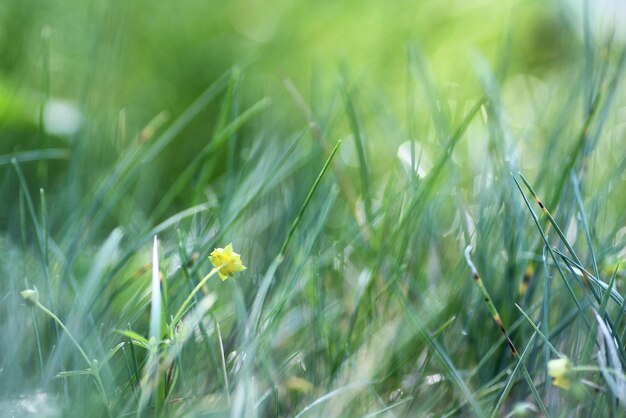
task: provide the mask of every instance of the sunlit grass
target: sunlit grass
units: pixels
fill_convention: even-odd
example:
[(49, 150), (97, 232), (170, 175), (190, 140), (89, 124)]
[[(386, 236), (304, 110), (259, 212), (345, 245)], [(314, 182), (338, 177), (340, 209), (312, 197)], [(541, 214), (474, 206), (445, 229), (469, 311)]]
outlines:
[[(311, 91), (285, 75), (281, 92), (245, 83), (256, 69), (233, 67), (214, 80), (178, 113), (152, 115), (140, 127), (129, 123), (124, 112), (84, 111), (86, 124), (109, 123), (100, 135), (89, 125), (71, 138), (47, 137), (42, 125), (34, 135), (42, 135), (41, 147), (0, 155), (5, 230), (0, 237), (2, 294), (0, 333), (0, 415), (68, 417), (228, 416), (233, 417), (566, 416), (622, 416), (626, 399), (624, 285), (626, 170), (623, 129), (625, 55), (618, 43), (586, 38), (570, 47), (578, 52), (557, 71), (531, 76), (515, 66), (505, 48), (493, 59), (471, 53), (473, 81), (457, 90), (449, 88), (421, 49), (411, 43), (406, 54), (406, 98), (401, 100), (344, 65), (326, 83), (313, 78)], [(180, 171), (167, 165), (185, 133), (202, 131), (194, 152)], [(109, 141), (111, 133), (120, 149), (97, 159), (88, 141)], [(194, 125), (211, 118), (201, 131)]]

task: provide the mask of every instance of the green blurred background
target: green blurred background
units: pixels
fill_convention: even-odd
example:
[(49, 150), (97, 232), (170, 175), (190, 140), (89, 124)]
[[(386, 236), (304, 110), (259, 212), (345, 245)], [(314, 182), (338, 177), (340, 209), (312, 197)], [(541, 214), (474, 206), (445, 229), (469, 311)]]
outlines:
[(439, 80), (467, 89), (474, 78), (467, 52), (473, 47), (494, 60), (506, 48), (508, 58), (517, 71), (538, 75), (564, 62), (572, 43), (576, 43), (576, 23), (569, 7), (557, 2), (530, 1), (453, 1), (431, 2), (399, 1), (322, 1), (318, 2), (266, 1), (194, 1), (153, 3), (148, 1), (27, 1), (7, 0), (0, 4), (3, 104), (10, 100), (16, 86), (20, 85), (18, 97), (31, 107), (42, 95), (77, 100), (84, 107), (108, 110), (113, 118), (121, 108), (127, 108), (130, 125), (140, 128), (155, 114), (165, 109), (172, 112), (180, 111), (223, 71), (235, 63), (250, 67), (247, 94), (282, 94), (275, 89), (282, 74), (305, 86), (310, 83), (312, 71), (333, 75), (341, 62), (353, 71), (392, 92), (404, 94), (407, 42), (416, 42), (422, 48)]
[[(432, 132), (418, 118), (429, 115), (427, 93), (420, 99), (410, 86), (416, 81), (409, 76), (408, 48), (415, 48), (429, 68), (430, 78), (454, 111), (450, 118), (455, 123), (482, 94), (473, 58), (481, 54), (504, 78), (520, 74), (535, 80), (557, 76), (560, 68), (577, 59), (570, 52), (580, 46), (580, 23), (575, 11), (580, 5), (540, 1), (316, 1), (168, 1), (156, 3), (142, 0), (129, 1), (5, 0), (0, 5), (0, 155), (41, 148), (69, 149), (77, 167), (65, 177), (67, 166), (62, 160), (23, 167), (33, 188), (43, 187), (54, 200), (54, 191), (71, 183), (74, 199), (63, 196), (64, 205), (74, 206), (121, 155), (124, 149), (155, 117), (162, 122), (157, 127), (167, 126), (214, 81), (235, 64), (244, 72), (238, 87), (235, 113), (264, 97), (272, 98), (272, 107), (255, 121), (244, 126), (237, 147), (246, 150), (259, 135), (286, 136), (308, 125), (284, 84), (288, 78), (319, 118), (336, 113), (338, 80), (359, 88), (354, 100), (366, 96), (369, 109), (363, 109), (362, 125), (379, 174), (395, 161), (398, 146), (409, 138), (401, 130), (413, 132), (414, 136), (432, 137)], [(145, 168), (133, 204), (148, 214), (181, 171), (212, 136), (221, 102), (213, 101), (157, 159), (158, 163)], [(70, 117), (67, 133), (46, 124), (46, 108), (52, 120)], [(17, 209), (6, 200), (0, 224), (7, 228)], [(17, 196), (16, 183), (5, 180), (3, 196)], [(511, 93), (513, 109), (527, 109), (528, 100), (516, 104), (519, 88)], [(328, 121), (328, 125), (340, 125), (339, 135), (350, 135), (347, 121)], [(189, 206), (184, 196), (179, 197), (169, 214)], [(208, 177), (209, 181), (220, 175), (217, 169)]]
[[(470, 57), (472, 49), (479, 52), (495, 65), (505, 59), (514, 72), (540, 77), (568, 62), (571, 48), (580, 42), (576, 28), (578, 23), (569, 5), (540, 1), (452, 1), (430, 2), (406, 1), (192, 1), (170, 2), (132, 1), (4, 0), (0, 5), (0, 146), (3, 154), (40, 147), (45, 140), (58, 147), (69, 141), (83, 141), (89, 144), (90, 167), (103, 166), (120, 149), (117, 129), (121, 110), (124, 114), (127, 136), (134, 136), (162, 111), (174, 118), (214, 80), (233, 65), (241, 65), (245, 71), (242, 107), (266, 95), (273, 99), (274, 126), (288, 132), (303, 125), (302, 119), (281, 83), (284, 76), (292, 80), (306, 99), (322, 102), (334, 84), (342, 67), (363, 87), (386, 97), (386, 107), (400, 115), (404, 112), (407, 81), (407, 44), (419, 47), (449, 99), (477, 100), (477, 81)], [(39, 113), (47, 100), (72, 101), (84, 118), (79, 132), (69, 137), (37, 136)], [(207, 138), (217, 114), (215, 107), (207, 109), (176, 143), (174, 152), (169, 153), (164, 173), (180, 170)]]

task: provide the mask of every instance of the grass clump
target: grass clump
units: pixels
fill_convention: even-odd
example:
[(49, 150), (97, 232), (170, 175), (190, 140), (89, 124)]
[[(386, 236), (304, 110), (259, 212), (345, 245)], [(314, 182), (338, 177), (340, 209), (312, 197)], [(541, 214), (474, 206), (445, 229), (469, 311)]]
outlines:
[[(623, 149), (624, 47), (616, 40), (585, 32), (553, 69), (534, 74), (515, 60), (505, 41), (491, 58), (474, 52), (468, 86), (455, 90), (430, 66), (428, 51), (411, 44), (406, 55), (403, 100), (346, 64), (325, 83), (322, 68), (314, 71), (311, 91), (285, 75), (280, 90), (264, 89), (255, 65), (228, 68), (178, 112), (159, 112), (134, 127), (124, 112), (84, 111), (85, 125), (69, 138), (46, 132), (43, 119), (35, 126), (42, 145), (26, 150), (13, 148), (0, 157), (1, 192), (4, 199), (0, 243), (0, 273), (4, 288), (0, 310), (0, 411), (7, 416), (180, 417), (234, 417), (565, 416), (622, 416), (626, 400), (624, 295), (625, 213), (620, 209), (625, 197), (626, 158), (616, 150)], [(88, 141), (108, 142), (113, 136), (119, 149), (97, 157)], [(185, 160), (182, 169), (168, 167), (169, 158)], [(108, 126), (101, 134), (90, 124)]]

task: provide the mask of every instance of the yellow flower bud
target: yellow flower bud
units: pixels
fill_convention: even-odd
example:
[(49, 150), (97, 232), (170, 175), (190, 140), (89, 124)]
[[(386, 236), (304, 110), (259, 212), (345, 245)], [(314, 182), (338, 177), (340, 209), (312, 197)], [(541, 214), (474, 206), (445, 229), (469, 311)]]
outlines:
[(38, 294), (37, 290), (30, 289), (26, 289), (26, 290), (21, 291), (21, 295), (25, 301), (28, 305), (35, 305), (38, 301)]
[(548, 361), (548, 375), (552, 377), (552, 381), (553, 385), (562, 389), (567, 390), (571, 387), (571, 381), (569, 378), (571, 374), (572, 366), (573, 368), (571, 361), (566, 357), (559, 359), (555, 359)]

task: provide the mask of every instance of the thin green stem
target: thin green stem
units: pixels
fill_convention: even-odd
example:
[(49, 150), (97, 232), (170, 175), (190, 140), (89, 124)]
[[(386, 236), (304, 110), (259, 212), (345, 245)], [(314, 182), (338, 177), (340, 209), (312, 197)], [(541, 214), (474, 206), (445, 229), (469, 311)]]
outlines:
[(66, 334), (72, 343), (73, 343), (84, 359), (88, 366), (88, 372), (94, 377), (98, 390), (100, 393), (108, 414), (110, 416), (108, 397), (99, 373), (99, 368), (97, 360), (91, 360), (84, 350), (62, 321), (51, 311), (39, 302), (40, 301), (30, 299), (33, 305), (52, 318)]
[(546, 345), (557, 357), (561, 358), (562, 356), (550, 342), (547, 337), (547, 336), (542, 333), (539, 328), (532, 320), (522, 309), (516, 302), (515, 305), (518, 310), (519, 310), (524, 317), (530, 324), (537, 333), (543, 340)]
[(341, 138), (336, 144), (325, 163), (309, 192), (297, 216), (292, 224), (285, 240), (282, 246), (279, 254), (284, 255), (287, 247), (300, 221), (302, 216), (321, 180), (330, 164), (342, 141), (341, 142)]
[(217, 332), (218, 341), (220, 350), (220, 357), (221, 363), (224, 382), (224, 386), (225, 392), (229, 406), (231, 403), (229, 383), (226, 366), (225, 356), (223, 342), (220, 328), (219, 323), (216, 318), (213, 318), (215, 328)]
[(33, 301), (34, 305), (45, 313), (53, 319), (62, 329), (78, 350), (86, 362), (89, 368), (90, 366), (91, 368), (92, 362), (78, 342), (70, 332), (61, 320), (51, 311), (43, 305), (38, 301)]
[(108, 411), (108, 406), (109, 404), (105, 389), (97, 368), (92, 368), (91, 372), (94, 377), (97, 386), (103, 398), (104, 403)]
[(213, 275), (218, 272), (221, 266), (212, 269), (198, 284), (192, 291), (188, 296), (180, 307), (171, 323), (172, 327), (176, 325), (182, 317), (193, 298), (196, 294), (206, 283)]
[(533, 210), (517, 179), (513, 175), (513, 179), (528, 209), (539, 232), (546, 247), (547, 248), (560, 276), (570, 295), (575, 303), (577, 308), (581, 315), (580, 316), (590, 330), (591, 329), (591, 325), (586, 318), (582, 307), (562, 269), (555, 254), (555, 250), (551, 247), (545, 232), (541, 225), (537, 216)]

